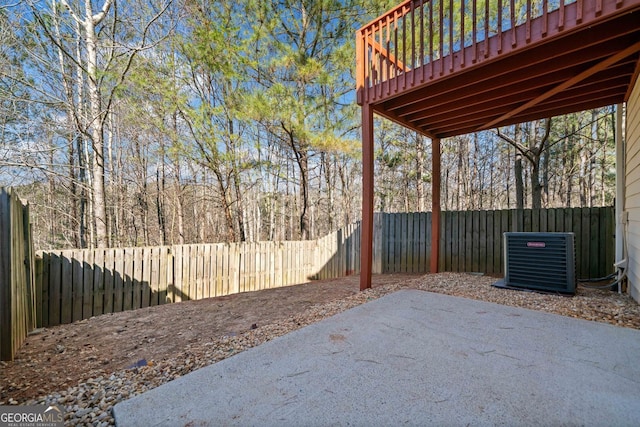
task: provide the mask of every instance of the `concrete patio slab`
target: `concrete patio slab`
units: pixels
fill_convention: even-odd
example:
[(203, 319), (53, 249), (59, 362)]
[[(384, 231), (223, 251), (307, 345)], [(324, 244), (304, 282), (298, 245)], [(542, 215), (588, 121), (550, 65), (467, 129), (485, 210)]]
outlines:
[(640, 426), (640, 331), (507, 306), (414, 290), (406, 290), (391, 294), (283, 336), (180, 378), (115, 406), (114, 415), (118, 426), (297, 426), (484, 425), (549, 425)]

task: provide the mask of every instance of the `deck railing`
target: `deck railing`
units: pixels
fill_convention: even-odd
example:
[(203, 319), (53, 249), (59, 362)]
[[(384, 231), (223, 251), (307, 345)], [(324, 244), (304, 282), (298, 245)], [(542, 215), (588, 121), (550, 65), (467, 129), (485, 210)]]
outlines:
[(540, 39), (564, 31), (566, 25), (575, 26), (622, 7), (623, 0), (608, 2), (604, 0), (408, 0), (358, 30), (356, 37), (358, 103), (370, 102), (424, 82), (459, 70), (534, 41), (532, 37)]

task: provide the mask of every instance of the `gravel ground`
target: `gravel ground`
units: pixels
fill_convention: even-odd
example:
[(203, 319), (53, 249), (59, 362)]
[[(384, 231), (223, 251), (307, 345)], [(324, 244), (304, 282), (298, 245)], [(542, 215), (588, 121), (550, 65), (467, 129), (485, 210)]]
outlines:
[(226, 358), (244, 350), (363, 303), (402, 289), (418, 289), (564, 315), (589, 320), (610, 323), (618, 326), (640, 329), (640, 306), (628, 296), (609, 291), (580, 288), (574, 297), (497, 289), (490, 285), (498, 279), (491, 277), (452, 273), (443, 273), (433, 275), (406, 277), (399, 281), (391, 281), (381, 286), (325, 303), (312, 305), (296, 314), (272, 324), (256, 325), (240, 333), (187, 344), (175, 357), (159, 361), (149, 360), (146, 366), (119, 370), (109, 375), (97, 376), (75, 386), (34, 399), (18, 400), (10, 397), (0, 404), (58, 404), (66, 409), (66, 425), (92, 425), (102, 426), (113, 425), (112, 408), (116, 403), (134, 396), (202, 367)]

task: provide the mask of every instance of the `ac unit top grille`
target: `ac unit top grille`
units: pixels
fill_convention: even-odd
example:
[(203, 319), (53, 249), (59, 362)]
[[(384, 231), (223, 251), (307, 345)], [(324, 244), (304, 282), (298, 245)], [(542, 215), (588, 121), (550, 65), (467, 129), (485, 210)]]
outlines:
[(574, 233), (541, 233), (509, 232), (504, 234), (505, 248), (505, 282), (507, 286), (523, 287), (527, 288), (568, 293), (575, 293), (575, 266)]

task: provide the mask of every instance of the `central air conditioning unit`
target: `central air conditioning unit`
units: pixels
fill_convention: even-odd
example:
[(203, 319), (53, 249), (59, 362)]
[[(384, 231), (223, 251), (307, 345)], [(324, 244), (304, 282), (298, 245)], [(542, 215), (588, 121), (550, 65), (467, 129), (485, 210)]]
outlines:
[(504, 284), (508, 287), (523, 288), (542, 291), (575, 294), (576, 284), (575, 261), (574, 233), (511, 232), (505, 232), (504, 237), (505, 261), (505, 275)]

